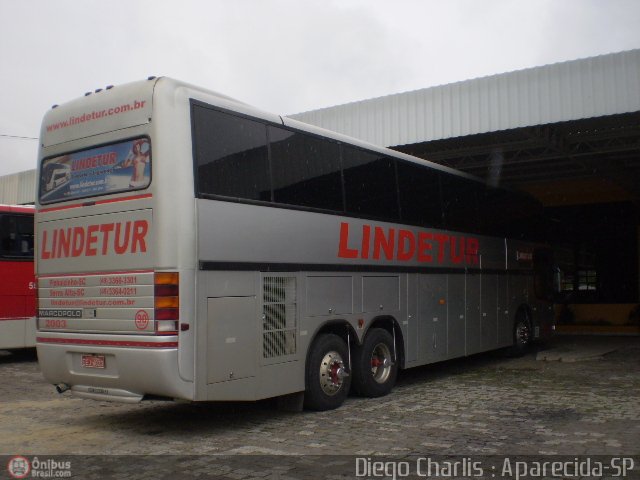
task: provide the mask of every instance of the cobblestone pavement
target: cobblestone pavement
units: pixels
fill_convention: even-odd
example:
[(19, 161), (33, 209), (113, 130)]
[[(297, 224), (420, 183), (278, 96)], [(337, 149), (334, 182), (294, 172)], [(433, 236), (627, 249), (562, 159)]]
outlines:
[[(84, 400), (58, 394), (42, 378), (33, 352), (14, 355), (0, 353), (0, 454), (5, 455), (234, 455), (238, 454), (373, 455), (407, 456), (412, 455), (640, 455), (640, 339), (630, 338), (584, 340), (592, 343), (602, 341), (616, 342), (616, 350), (598, 359), (572, 363), (537, 361), (535, 353), (519, 358), (506, 358), (497, 352), (404, 371), (392, 394), (380, 399), (350, 398), (340, 409), (328, 412), (288, 413), (276, 410), (275, 402), (193, 404), (155, 401), (132, 405)], [(579, 345), (581, 340), (558, 337), (555, 346), (571, 341)], [(251, 475), (228, 475), (224, 478), (257, 477), (254, 470)]]

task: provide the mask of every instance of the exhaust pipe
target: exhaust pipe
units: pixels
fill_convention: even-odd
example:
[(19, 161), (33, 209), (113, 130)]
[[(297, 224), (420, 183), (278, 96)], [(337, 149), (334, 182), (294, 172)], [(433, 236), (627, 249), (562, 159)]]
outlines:
[(70, 385), (69, 385), (65, 383), (55, 384), (55, 388), (58, 393), (61, 394), (63, 393), (71, 388)]

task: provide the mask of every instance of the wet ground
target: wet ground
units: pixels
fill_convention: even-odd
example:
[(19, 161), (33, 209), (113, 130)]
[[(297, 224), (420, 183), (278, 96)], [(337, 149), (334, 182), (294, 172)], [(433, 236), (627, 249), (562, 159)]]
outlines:
[[(315, 455), (396, 456), (427, 455), (640, 455), (640, 340), (636, 337), (607, 338), (595, 337), (559, 337), (542, 352), (533, 352), (521, 358), (507, 358), (500, 351), (404, 371), (391, 395), (378, 399), (351, 398), (336, 411), (291, 413), (279, 411), (274, 401), (251, 403), (204, 403), (146, 402), (135, 405), (90, 401), (59, 394), (41, 378), (34, 351), (17, 354), (0, 353), (0, 455), (270, 455), (274, 454)], [(257, 469), (248, 474), (236, 478), (256, 477)]]

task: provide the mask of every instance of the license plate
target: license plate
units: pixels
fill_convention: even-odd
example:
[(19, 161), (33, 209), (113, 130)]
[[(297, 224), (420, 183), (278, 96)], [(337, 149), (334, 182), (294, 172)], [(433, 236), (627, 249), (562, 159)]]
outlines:
[(81, 359), (81, 363), (82, 367), (89, 368), (103, 369), (106, 367), (105, 356), (103, 355), (82, 355)]

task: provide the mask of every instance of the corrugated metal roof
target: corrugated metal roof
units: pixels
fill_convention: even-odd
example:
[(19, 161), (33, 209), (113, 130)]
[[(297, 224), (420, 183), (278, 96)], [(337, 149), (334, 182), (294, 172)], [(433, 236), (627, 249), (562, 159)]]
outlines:
[(0, 177), (0, 203), (7, 204), (27, 204), (34, 203), (36, 195), (36, 170), (30, 170)]
[(294, 119), (358, 138), (382, 146), (395, 146), (543, 124), (640, 111), (640, 49), (543, 66), (402, 93), (291, 115)]

